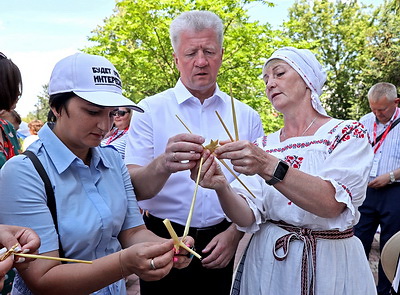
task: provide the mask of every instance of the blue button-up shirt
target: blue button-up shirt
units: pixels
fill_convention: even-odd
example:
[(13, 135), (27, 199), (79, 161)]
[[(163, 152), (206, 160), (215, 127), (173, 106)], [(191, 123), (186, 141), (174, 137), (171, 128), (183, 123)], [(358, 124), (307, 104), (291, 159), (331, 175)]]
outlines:
[[(28, 148), (37, 154), (50, 178), (55, 193), (59, 231), (61, 241), (66, 257), (76, 259), (93, 260), (110, 254), (122, 249), (117, 237), (121, 231), (143, 224), (128, 172), (118, 152), (108, 147), (103, 148), (99, 147), (92, 148), (92, 157), (90, 166), (86, 165), (65, 146), (46, 124), (39, 132), (39, 139)], [(30, 160), (24, 155), (20, 155), (9, 160), (1, 171), (0, 176), (0, 210), (0, 223), (30, 227), (37, 232), (41, 239), (40, 253), (44, 253), (58, 249), (58, 238), (50, 212), (46, 204), (47, 199), (43, 183)], [(122, 280), (102, 290), (97, 294), (124, 294), (125, 287)]]

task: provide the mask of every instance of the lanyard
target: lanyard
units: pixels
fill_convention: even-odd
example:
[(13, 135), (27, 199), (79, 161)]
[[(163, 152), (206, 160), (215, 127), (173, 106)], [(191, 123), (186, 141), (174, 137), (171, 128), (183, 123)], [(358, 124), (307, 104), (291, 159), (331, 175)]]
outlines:
[(106, 143), (106, 145), (108, 145), (112, 142), (116, 140), (122, 136), (126, 133), (129, 127), (126, 127), (122, 132), (118, 134), (118, 132), (121, 130), (117, 129), (116, 129), (114, 133), (110, 136)]
[(391, 120), (389, 125), (385, 130), (380, 141), (376, 144), (377, 127), (376, 120), (374, 122), (373, 139), (374, 144), (375, 146), (374, 150), (374, 154), (376, 153), (380, 146), (381, 146), (387, 135), (390, 130), (391, 126), (393, 122), (397, 117), (399, 112), (399, 109), (396, 109), (396, 112), (394, 118)]

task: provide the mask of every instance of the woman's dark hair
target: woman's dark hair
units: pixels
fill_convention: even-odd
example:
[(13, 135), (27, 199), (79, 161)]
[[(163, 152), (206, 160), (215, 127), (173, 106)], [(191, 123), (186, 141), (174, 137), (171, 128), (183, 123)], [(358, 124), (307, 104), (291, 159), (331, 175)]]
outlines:
[(19, 97), (22, 93), (22, 80), (20, 71), (18, 67), (9, 59), (5, 55), (0, 52), (0, 110), (5, 110), (10, 111), (12, 106), (16, 103)]
[[(68, 92), (64, 93), (54, 94), (50, 96), (49, 103), (50, 108), (54, 108), (57, 113), (61, 113), (61, 112), (63, 108), (68, 116), (68, 111), (66, 105), (71, 98), (76, 96), (77, 95), (73, 92)], [(56, 122), (57, 119), (51, 109), (48, 114), (47, 121), (50, 122)]]

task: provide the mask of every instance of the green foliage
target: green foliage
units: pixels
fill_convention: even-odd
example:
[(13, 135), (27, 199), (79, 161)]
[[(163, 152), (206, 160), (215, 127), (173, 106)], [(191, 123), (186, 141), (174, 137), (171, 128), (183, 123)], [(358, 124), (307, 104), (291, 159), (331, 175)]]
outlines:
[[(370, 87), (377, 82), (386, 81), (400, 86), (400, 0), (387, 0), (375, 10), (370, 6), (360, 5), (357, 0), (344, 1), (340, 0), (297, 0), (289, 10), (289, 20), (283, 24), (283, 31), (271, 29), (269, 24), (263, 25), (256, 21), (250, 21), (247, 8), (254, 4), (261, 4), (271, 8), (272, 3), (265, 0), (117, 0), (114, 13), (93, 31), (90, 39), (95, 45), (83, 50), (89, 53), (106, 56), (119, 70), (124, 84), (124, 94), (135, 102), (174, 86), (179, 76), (172, 57), (172, 49), (169, 38), (169, 26), (173, 18), (186, 10), (203, 9), (213, 11), (223, 19), (225, 28), (224, 59), (218, 78), (218, 84), (222, 90), (233, 95), (259, 112), (267, 134), (282, 127), (282, 116), (273, 109), (264, 92), (265, 86), (261, 78), (261, 68), (266, 58), (275, 50), (283, 46), (294, 46), (300, 48), (308, 48), (314, 52), (327, 71), (328, 77), (321, 99), (329, 114), (334, 117), (359, 119), (362, 115), (370, 111), (366, 97)], [(48, 109), (46, 85), (44, 91), (38, 98), (37, 111), (29, 113), (28, 118), (32, 119), (37, 118), (46, 121)]]
[[(372, 85), (383, 81), (391, 83), (397, 86), (399, 93), (400, 79), (400, 0), (386, 1), (375, 10), (371, 21), (374, 23), (374, 28), (371, 32), (369, 39), (370, 46), (366, 49), (371, 57), (370, 63), (363, 70), (363, 74), (366, 84)], [(365, 98), (363, 102), (368, 107), (367, 101)]]
[(289, 21), (284, 24), (285, 30), (290, 38), (295, 42), (306, 41), (309, 49), (315, 52), (327, 71), (328, 77), (321, 99), (329, 114), (334, 117), (358, 119), (364, 114), (370, 111), (367, 99), (367, 92), (373, 84), (384, 81), (399, 85), (400, 79), (400, 48), (399, 43), (400, 29), (399, 0), (386, 1), (377, 9), (373, 10), (371, 6), (360, 5), (357, 0), (345, 1), (338, 0), (334, 1), (322, 0), (309, 1), (305, 0), (298, 0), (289, 10)]
[(24, 121), (29, 123), (31, 121), (35, 119), (39, 119), (43, 122), (47, 122), (47, 117), (49, 110), (50, 110), (48, 101), (49, 101), (48, 89), (48, 85), (43, 85), (42, 93), (41, 94), (37, 96), (38, 100), (39, 101), (35, 104), (36, 110), (32, 112), (29, 112), (27, 116), (23, 119)]
[(369, 64), (370, 57), (366, 51), (368, 33), (371, 26), (370, 19), (366, 6), (360, 6), (357, 1), (339, 1), (317, 0), (312, 2), (305, 0), (298, 0), (289, 10), (289, 21), (284, 24), (285, 30), (293, 40), (298, 41), (302, 40), (308, 43), (307, 47), (315, 53), (327, 71), (328, 77), (321, 100), (331, 116), (341, 118), (350, 118), (354, 115), (354, 99), (365, 96), (365, 88), (362, 82), (361, 70)]
[(263, 83), (260, 78), (262, 62), (277, 48), (290, 43), (288, 39), (282, 37), (278, 31), (272, 31), (269, 25), (262, 25), (258, 21), (250, 22), (246, 7), (251, 3), (258, 2), (269, 6), (273, 5), (266, 1), (244, 0), (225, 0), (221, 1), (207, 0), (170, 0), (166, 1), (152, 0), (123, 0), (118, 2), (114, 14), (105, 20), (104, 25), (97, 28), (90, 40), (98, 44), (84, 50), (89, 53), (107, 56), (117, 67), (124, 83), (125, 94), (135, 102), (174, 86), (179, 77), (179, 73), (174, 64), (169, 36), (169, 26), (172, 20), (183, 11), (192, 10), (209, 10), (214, 12), (222, 18), (225, 27), (224, 42), (224, 60), (218, 76), (218, 83), (221, 89), (228, 93), (232, 92), (233, 96), (250, 105), (261, 114), (266, 131), (270, 132), (276, 130), (282, 123), (281, 119), (276, 120), (271, 106), (265, 95)]

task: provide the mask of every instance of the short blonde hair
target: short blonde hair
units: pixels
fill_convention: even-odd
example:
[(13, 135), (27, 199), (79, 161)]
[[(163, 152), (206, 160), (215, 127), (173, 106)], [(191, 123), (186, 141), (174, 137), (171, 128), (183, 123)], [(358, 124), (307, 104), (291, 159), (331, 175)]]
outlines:
[(28, 127), (30, 131), (33, 135), (37, 135), (38, 131), (40, 130), (43, 125), (43, 122), (40, 120), (33, 120), (28, 123)]

